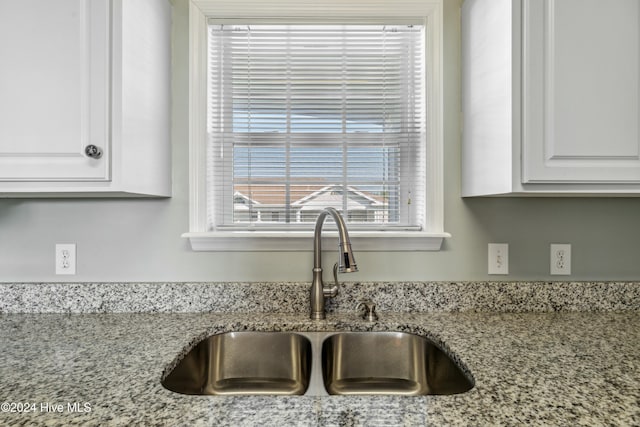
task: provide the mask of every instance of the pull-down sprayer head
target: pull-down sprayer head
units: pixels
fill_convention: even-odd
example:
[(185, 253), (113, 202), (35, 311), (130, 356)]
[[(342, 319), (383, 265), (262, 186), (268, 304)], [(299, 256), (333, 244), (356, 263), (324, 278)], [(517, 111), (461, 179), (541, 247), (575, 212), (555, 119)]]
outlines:
[(340, 238), (339, 247), (339, 253), (338, 268), (341, 273), (349, 273), (358, 271), (357, 265), (351, 248), (351, 244), (347, 234), (345, 242)]

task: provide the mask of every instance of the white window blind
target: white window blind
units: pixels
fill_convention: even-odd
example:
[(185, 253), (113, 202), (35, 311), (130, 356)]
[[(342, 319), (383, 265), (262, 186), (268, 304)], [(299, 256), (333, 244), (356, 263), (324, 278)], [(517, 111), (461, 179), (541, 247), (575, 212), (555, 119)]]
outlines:
[(207, 188), (207, 216), (210, 230), (259, 228), (274, 229), (309, 228), (324, 207), (330, 206), (340, 210), (351, 229), (419, 229), (424, 222), (425, 194), (424, 28), (419, 25), (281, 25), (209, 24)]

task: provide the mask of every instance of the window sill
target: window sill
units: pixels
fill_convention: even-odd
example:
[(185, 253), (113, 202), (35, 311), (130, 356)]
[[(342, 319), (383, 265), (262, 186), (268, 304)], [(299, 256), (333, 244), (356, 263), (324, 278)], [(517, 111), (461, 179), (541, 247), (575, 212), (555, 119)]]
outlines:
[[(194, 232), (184, 233), (182, 237), (189, 239), (193, 251), (313, 251), (313, 232), (309, 231), (291, 232), (237, 231), (227, 232)], [(355, 231), (348, 233), (355, 251), (440, 251), (444, 238), (452, 237), (449, 233), (405, 232), (359, 232)], [(336, 246), (337, 232), (325, 231), (323, 235), (322, 245), (325, 250)]]

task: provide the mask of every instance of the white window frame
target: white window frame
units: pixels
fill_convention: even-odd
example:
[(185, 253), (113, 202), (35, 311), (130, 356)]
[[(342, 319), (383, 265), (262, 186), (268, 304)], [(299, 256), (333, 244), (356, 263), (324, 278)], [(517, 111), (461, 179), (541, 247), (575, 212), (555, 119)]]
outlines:
[[(359, 251), (440, 251), (443, 239), (451, 236), (444, 231), (443, 134), (443, 0), (401, 0), (369, 3), (359, 0), (246, 0), (191, 0), (189, 10), (189, 211), (189, 232), (182, 235), (189, 240), (194, 251), (311, 251), (313, 231), (207, 231), (206, 163), (207, 119), (207, 22), (209, 18), (224, 19), (287, 19), (312, 22), (353, 22), (362, 17), (370, 20), (381, 19), (422, 19), (425, 25), (426, 91), (426, 122), (427, 126), (425, 218), (421, 231), (351, 231), (350, 235), (353, 246)], [(325, 233), (329, 238), (333, 233)]]

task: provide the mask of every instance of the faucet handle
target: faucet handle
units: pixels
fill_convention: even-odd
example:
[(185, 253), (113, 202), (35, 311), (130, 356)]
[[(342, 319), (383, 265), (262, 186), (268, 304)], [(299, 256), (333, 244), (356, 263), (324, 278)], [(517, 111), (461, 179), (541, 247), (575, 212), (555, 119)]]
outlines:
[(364, 307), (364, 310), (361, 318), (370, 322), (374, 322), (378, 320), (378, 316), (375, 310), (376, 305), (373, 301), (369, 300), (361, 300), (356, 306), (356, 310), (360, 310)]
[(333, 298), (337, 296), (338, 292), (339, 284), (337, 277), (337, 273), (338, 267), (337, 263), (336, 263), (333, 268), (334, 284), (331, 286), (323, 286), (323, 294), (325, 298), (329, 298), (329, 297)]

